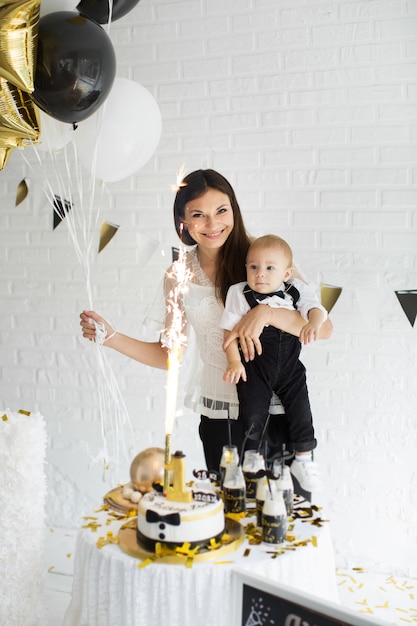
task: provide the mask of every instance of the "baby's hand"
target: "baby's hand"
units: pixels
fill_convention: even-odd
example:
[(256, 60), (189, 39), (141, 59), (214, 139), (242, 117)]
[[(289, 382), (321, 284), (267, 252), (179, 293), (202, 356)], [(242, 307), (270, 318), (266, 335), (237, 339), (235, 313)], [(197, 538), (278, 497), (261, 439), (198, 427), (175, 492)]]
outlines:
[(246, 371), (241, 361), (238, 361), (233, 361), (229, 362), (224, 373), (223, 378), (224, 382), (236, 384), (242, 377), (242, 380), (246, 382), (247, 378), (246, 375)]
[(319, 333), (322, 323), (307, 322), (301, 329), (299, 339), (301, 343), (305, 345), (318, 339)]

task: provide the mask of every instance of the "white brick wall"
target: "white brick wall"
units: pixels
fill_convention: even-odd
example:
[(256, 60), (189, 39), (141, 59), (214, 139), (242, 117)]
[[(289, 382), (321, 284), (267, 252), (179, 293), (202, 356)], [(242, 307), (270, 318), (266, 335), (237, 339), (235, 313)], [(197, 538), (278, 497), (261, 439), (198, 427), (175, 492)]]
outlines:
[[(121, 225), (116, 237), (92, 263), (93, 304), (122, 331), (148, 337), (141, 323), (177, 242), (172, 223), (172, 183), (182, 162), (188, 170), (214, 166), (233, 182), (248, 226), (254, 235), (273, 230), (287, 238), (294, 248), (298, 265), (311, 279), (341, 286), (344, 290), (332, 314), (335, 330), (331, 340), (304, 350), (319, 445), (316, 455), (328, 486), (321, 500), (332, 523), (332, 532), (339, 562), (416, 574), (416, 390), (415, 373), (417, 354), (415, 333), (396, 300), (395, 289), (417, 289), (417, 147), (417, 4), (411, 0), (337, 0), (142, 0), (128, 15), (110, 26), (118, 62), (117, 75), (134, 79), (149, 89), (160, 104), (164, 131), (154, 158), (134, 177), (107, 185), (100, 203), (103, 218)], [(102, 445), (97, 404), (96, 362), (90, 345), (80, 339), (77, 313), (88, 304), (85, 281), (64, 223), (52, 231), (52, 210), (43, 194), (44, 179), (56, 170), (64, 178), (63, 166), (50, 164), (46, 152), (39, 168), (29, 147), (21, 155), (16, 149), (0, 177), (0, 404), (5, 408), (39, 410), (47, 420), (49, 436), (48, 461), (48, 524), (73, 527), (106, 490), (98, 457)], [(137, 450), (152, 445), (163, 445), (164, 374), (107, 352), (137, 434)], [(195, 415), (178, 419), (178, 439), (193, 466), (202, 463)], [(144, 266), (137, 235), (159, 241), (158, 249)], [(15, 207), (16, 184), (26, 176), (30, 181), (29, 197)]]

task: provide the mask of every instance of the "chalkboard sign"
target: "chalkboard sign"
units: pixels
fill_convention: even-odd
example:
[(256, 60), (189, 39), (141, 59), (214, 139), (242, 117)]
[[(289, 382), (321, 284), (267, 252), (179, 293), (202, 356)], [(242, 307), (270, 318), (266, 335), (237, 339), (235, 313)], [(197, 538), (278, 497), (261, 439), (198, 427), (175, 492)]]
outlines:
[(243, 570), (234, 570), (233, 578), (235, 606), (233, 626), (376, 626), (380, 626), (380, 621), (362, 615), (333, 602), (327, 602), (323, 599), (281, 584), (273, 583), (268, 579), (251, 574)]

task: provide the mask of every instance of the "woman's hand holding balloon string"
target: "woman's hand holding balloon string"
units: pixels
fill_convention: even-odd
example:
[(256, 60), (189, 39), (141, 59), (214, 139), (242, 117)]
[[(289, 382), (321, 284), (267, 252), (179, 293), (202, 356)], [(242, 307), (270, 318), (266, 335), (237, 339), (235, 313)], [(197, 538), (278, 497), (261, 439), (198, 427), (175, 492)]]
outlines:
[(80, 324), (82, 328), (82, 332), (83, 336), (91, 341), (95, 341), (98, 343), (102, 344), (111, 339), (116, 333), (116, 332), (108, 321), (103, 317), (93, 311), (83, 311), (80, 315), (81, 320)]
[(93, 311), (85, 310), (80, 315), (81, 320), (80, 323), (83, 337), (92, 341), (97, 341), (97, 327), (103, 329), (106, 334), (104, 338), (104, 345), (108, 346), (122, 354), (143, 364), (161, 369), (167, 369), (168, 365), (168, 351), (159, 341), (153, 342), (143, 341), (115, 331), (111, 325), (105, 318)]

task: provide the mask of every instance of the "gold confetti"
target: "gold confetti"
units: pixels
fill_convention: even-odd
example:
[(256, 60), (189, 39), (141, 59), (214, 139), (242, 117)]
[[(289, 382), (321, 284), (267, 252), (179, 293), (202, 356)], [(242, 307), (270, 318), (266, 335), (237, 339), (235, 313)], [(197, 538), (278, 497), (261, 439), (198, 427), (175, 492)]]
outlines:
[(30, 416), (32, 412), (24, 410), (23, 409), (19, 409), (18, 412), (20, 414), (27, 415), (25, 416)]
[(138, 568), (141, 569), (153, 563), (155, 559), (150, 557), (138, 564)]
[(70, 553), (68, 553), (66, 554), (67, 558), (71, 558), (72, 554)]
[(84, 525), (81, 527), (86, 529), (88, 528), (93, 531), (91, 532), (96, 532), (99, 527), (102, 525), (96, 522), (89, 522), (88, 524)]
[(316, 547), (318, 546), (318, 541), (316, 536), (314, 534), (311, 539), (312, 543), (313, 546)]
[(93, 510), (97, 513), (110, 510), (109, 509), (109, 505), (105, 504), (102, 505), (102, 506), (97, 509)]
[(8, 421), (8, 418), (6, 414), (3, 414), (2, 419), (4, 421)]
[(243, 554), (243, 557), (248, 557), (250, 553), (251, 549), (250, 551), (250, 548), (246, 548)]
[(385, 608), (389, 608), (389, 604), (388, 600), (382, 605), (376, 605), (375, 608), (381, 609)]
[(112, 531), (108, 531), (106, 537), (99, 537), (96, 543), (97, 548), (100, 549), (106, 545), (111, 544), (118, 544), (118, 536), (113, 536), (113, 535)]
[(53, 570), (54, 570), (55, 566), (50, 566), (47, 571), (50, 572)]

